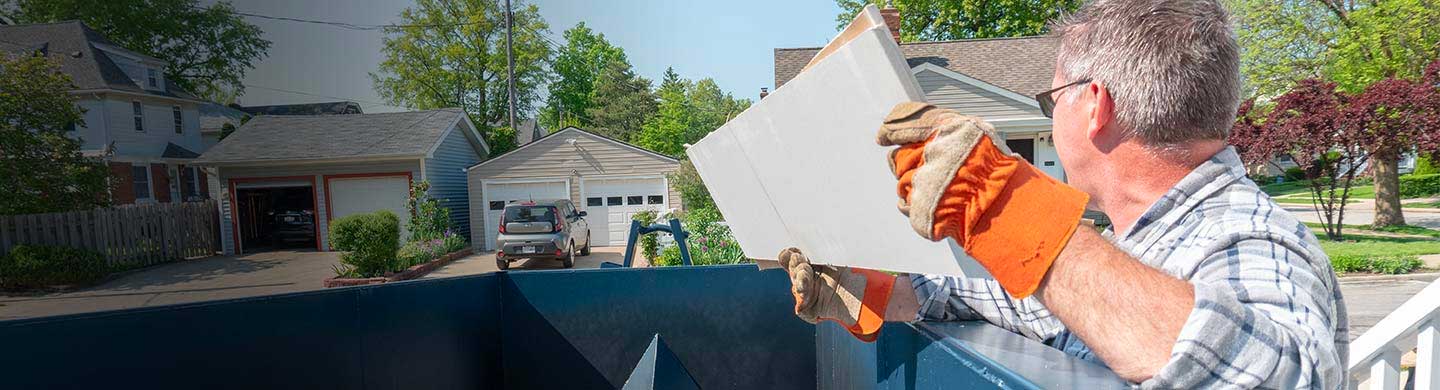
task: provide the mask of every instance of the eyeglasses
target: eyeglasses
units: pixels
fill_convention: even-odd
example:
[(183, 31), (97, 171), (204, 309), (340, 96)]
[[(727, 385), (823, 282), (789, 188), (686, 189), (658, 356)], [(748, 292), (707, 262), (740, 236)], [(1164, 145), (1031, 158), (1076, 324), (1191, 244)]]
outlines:
[(1067, 88), (1091, 82), (1091, 79), (1083, 79), (1035, 95), (1036, 102), (1038, 102), (1043, 115), (1048, 118), (1053, 118), (1053, 110), (1055, 106), (1055, 102), (1053, 94)]

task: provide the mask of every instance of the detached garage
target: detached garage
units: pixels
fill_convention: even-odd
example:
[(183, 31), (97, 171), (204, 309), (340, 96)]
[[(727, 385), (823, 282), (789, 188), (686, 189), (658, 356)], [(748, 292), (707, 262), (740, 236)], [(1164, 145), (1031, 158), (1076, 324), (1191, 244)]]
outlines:
[(220, 201), (222, 243), (225, 254), (247, 253), (277, 248), (298, 247), (326, 250), (329, 246), (327, 233), (330, 220), (360, 213), (391, 209), (401, 220), (402, 236), (409, 217), (406, 207), (411, 183), (423, 180), (431, 182), (430, 194), (451, 211), (451, 218), (460, 234), (470, 234), (469, 200), (464, 169), (486, 158), (489, 149), (465, 114), (456, 108), (400, 113), (296, 116), (270, 115), (255, 117), (201, 156), (196, 162), (210, 172), (212, 196)]
[(573, 127), (568, 127), (512, 151), (471, 167), (467, 171), (470, 198), (471, 242), (480, 250), (492, 250), (498, 231), (500, 214), (509, 202), (546, 199), (569, 199), (581, 210), (587, 211), (593, 246), (619, 246), (625, 244), (631, 219), (635, 213), (646, 210), (664, 211), (681, 208), (679, 195), (669, 184), (666, 175), (679, 169), (679, 160)]

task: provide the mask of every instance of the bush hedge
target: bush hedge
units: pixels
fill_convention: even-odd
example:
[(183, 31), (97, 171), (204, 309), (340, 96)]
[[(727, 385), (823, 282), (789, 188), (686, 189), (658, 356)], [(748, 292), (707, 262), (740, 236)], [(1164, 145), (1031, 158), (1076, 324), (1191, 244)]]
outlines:
[(1417, 158), (1414, 170), (1410, 174), (1417, 175), (1427, 175), (1440, 174), (1440, 168), (1436, 167), (1431, 157), (1427, 156), (1421, 156)]
[(1399, 190), (1402, 198), (1410, 198), (1440, 195), (1440, 174), (1420, 175), (1415, 175), (1404, 175), (1400, 177)]
[(53, 246), (20, 245), (13, 248), (7, 256), (0, 257), (0, 287), (7, 289), (24, 289), (66, 285), (85, 285), (94, 283), (105, 277), (109, 270), (103, 256), (99, 253), (88, 250)]
[(336, 249), (347, 252), (341, 255), (341, 261), (347, 268), (336, 270), (340, 276), (363, 277), (383, 276), (387, 272), (398, 271), (403, 268), (397, 258), (399, 247), (399, 219), (394, 213), (387, 210), (381, 210), (371, 213), (356, 214), (332, 221), (329, 228), (331, 245)]
[(1379, 256), (1347, 255), (1343, 256), (1337, 256), (1331, 259), (1332, 267), (1336, 273), (1369, 272), (1384, 274), (1407, 274), (1423, 266), (1423, 262), (1413, 255)]

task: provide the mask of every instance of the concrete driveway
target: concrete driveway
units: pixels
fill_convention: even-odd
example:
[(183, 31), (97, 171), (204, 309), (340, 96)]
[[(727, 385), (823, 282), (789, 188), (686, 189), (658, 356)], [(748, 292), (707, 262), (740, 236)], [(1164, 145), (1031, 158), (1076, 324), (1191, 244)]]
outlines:
[(26, 296), (0, 296), (0, 320), (87, 312), (276, 294), (321, 289), (323, 279), (335, 276), (331, 266), (339, 263), (337, 252), (294, 251), (289, 250), (254, 254), (237, 257), (219, 256), (160, 265), (123, 274), (99, 285), (74, 292)]
[[(421, 278), (423, 279), (449, 277), (498, 271), (493, 251), (481, 252), (453, 262)], [(590, 256), (577, 256), (573, 267), (577, 269), (592, 268), (599, 268), (601, 263), (606, 261), (623, 265), (624, 247), (594, 247)], [(557, 260), (541, 259), (528, 259), (511, 262), (509, 270), (514, 271), (549, 269), (563, 269), (561, 262)], [(647, 264), (644, 259), (637, 254), (636, 266), (643, 266)]]

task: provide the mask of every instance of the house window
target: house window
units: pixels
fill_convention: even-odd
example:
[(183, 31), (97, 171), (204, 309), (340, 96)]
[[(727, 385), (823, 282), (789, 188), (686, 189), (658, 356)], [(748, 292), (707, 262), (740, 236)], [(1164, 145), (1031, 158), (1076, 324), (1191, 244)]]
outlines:
[(201, 196), (199, 174), (198, 168), (194, 167), (186, 167), (184, 173), (184, 188), (181, 190), (185, 193), (185, 197), (197, 197)]
[(134, 130), (138, 132), (144, 132), (144, 121), (143, 108), (141, 103), (137, 101), (132, 101), (132, 111), (134, 127)]
[(663, 196), (659, 195), (649, 195), (647, 198), (647, 204), (656, 205), (663, 203)]
[(150, 172), (147, 165), (132, 166), (132, 174), (133, 190), (136, 200), (147, 200), (152, 198), (150, 182)]
[(606, 197), (606, 206), (613, 206), (622, 205), (622, 197), (616, 196)]
[(587, 199), (587, 206), (601, 206), (603, 205), (602, 198), (598, 197), (590, 197), (588, 198)]
[(636, 205), (643, 204), (643, 196), (627, 196), (626, 204), (631, 205)]
[(179, 106), (172, 106), (172, 116), (174, 128), (174, 132), (177, 134), (183, 134), (183, 117), (181, 109)]
[(489, 210), (503, 210), (504, 208), (505, 202), (503, 201), (490, 201), (488, 205)]
[(147, 83), (150, 88), (158, 88), (158, 83), (159, 79), (157, 70), (153, 68), (147, 68)]

